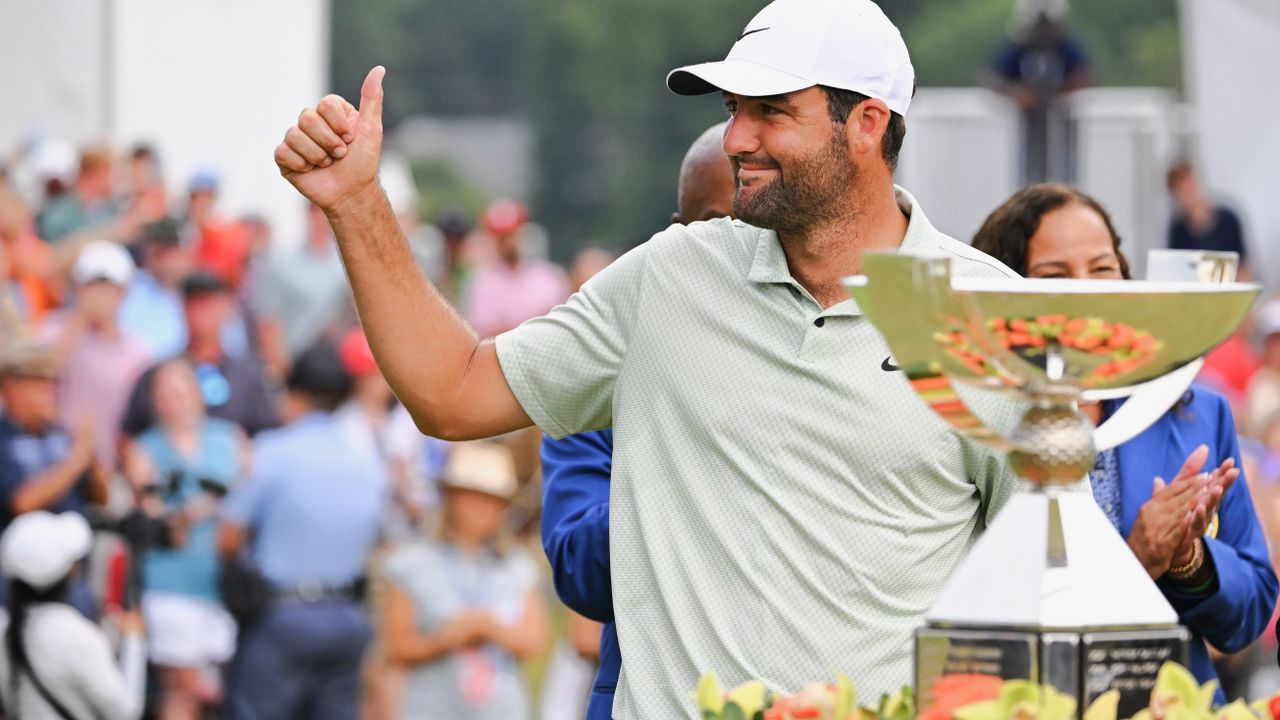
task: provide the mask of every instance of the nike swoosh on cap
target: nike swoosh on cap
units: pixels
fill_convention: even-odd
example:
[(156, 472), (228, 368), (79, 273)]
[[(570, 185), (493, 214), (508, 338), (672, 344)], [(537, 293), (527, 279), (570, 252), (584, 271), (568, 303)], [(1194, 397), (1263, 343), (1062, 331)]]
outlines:
[(901, 370), (900, 366), (894, 364), (892, 356), (887, 356), (882, 362), (881, 369), (887, 372), (893, 372)]
[(763, 28), (753, 29), (746, 30), (739, 36), (738, 41), (740, 41), (744, 38), (750, 35), (770, 29), (770, 27)]

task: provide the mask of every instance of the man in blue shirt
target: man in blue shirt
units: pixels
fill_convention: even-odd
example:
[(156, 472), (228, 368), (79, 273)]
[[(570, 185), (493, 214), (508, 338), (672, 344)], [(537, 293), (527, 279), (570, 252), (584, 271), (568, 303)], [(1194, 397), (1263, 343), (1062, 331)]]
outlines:
[[(609, 552), (609, 484), (612, 462), (613, 438), (612, 429), (569, 436), (558, 441), (545, 437), (542, 448), (544, 493), (542, 538), (552, 569), (557, 596), (573, 611), (603, 624), (599, 666), (587, 708), (587, 720), (611, 720), (614, 694), (622, 661), (614, 620)], [(734, 176), (722, 148), (723, 122), (706, 130), (691, 146), (682, 162), (677, 197), (678, 210), (672, 217), (672, 223), (684, 224), (733, 215)]]
[(233, 667), (228, 703), (231, 717), (237, 720), (350, 719), (357, 717), (360, 665), (371, 631), (361, 603), (361, 583), (366, 562), (378, 538), (380, 515), (388, 488), (385, 471), (374, 455), (358, 450), (331, 415), (350, 392), (351, 382), (332, 343), (322, 341), (298, 357), (287, 379), (286, 426), (256, 438), (251, 476), (227, 498), (219, 546), (224, 557), (234, 558), (247, 542), (251, 559), (270, 586), (271, 604), (242, 634)]
[[(89, 505), (101, 505), (107, 501), (108, 478), (95, 459), (92, 425), (85, 421), (74, 436), (58, 423), (57, 380), (58, 374), (56, 360), (50, 350), (18, 336), (0, 358), (0, 398), (5, 409), (0, 416), (0, 530), (4, 529), (15, 516), (36, 510), (85, 513)], [(71, 603), (89, 618), (96, 615), (88, 585), (82, 576), (72, 587)], [(8, 584), (0, 577), (0, 605), (6, 605)]]
[(1061, 138), (1065, 128), (1065, 113), (1061, 110), (1062, 96), (1090, 84), (1090, 63), (1084, 48), (1065, 25), (1067, 6), (1065, 0), (1052, 0), (1048, 2), (1017, 2), (1014, 36), (996, 52), (987, 79), (988, 84), (1017, 103), (1023, 118), (1023, 183), (1065, 181), (1071, 178), (1069, 148)]

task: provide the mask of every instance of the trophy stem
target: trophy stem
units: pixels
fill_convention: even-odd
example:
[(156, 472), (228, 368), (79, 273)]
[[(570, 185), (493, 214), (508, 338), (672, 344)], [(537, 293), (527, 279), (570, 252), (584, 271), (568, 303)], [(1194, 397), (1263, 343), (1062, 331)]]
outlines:
[(1057, 394), (1037, 397), (1012, 432), (1010, 439), (1015, 448), (1008, 454), (1012, 468), (1019, 477), (1038, 488), (1075, 484), (1093, 468), (1097, 454), (1093, 436), (1094, 425), (1079, 410), (1074, 398)]

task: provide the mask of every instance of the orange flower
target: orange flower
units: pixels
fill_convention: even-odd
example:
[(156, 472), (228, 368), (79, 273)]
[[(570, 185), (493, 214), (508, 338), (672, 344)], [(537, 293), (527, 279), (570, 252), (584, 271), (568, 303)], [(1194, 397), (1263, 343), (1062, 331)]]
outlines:
[(940, 676), (933, 684), (933, 702), (921, 711), (918, 720), (951, 720), (954, 710), (975, 703), (998, 698), (1003, 680), (996, 676), (981, 674), (955, 674)]

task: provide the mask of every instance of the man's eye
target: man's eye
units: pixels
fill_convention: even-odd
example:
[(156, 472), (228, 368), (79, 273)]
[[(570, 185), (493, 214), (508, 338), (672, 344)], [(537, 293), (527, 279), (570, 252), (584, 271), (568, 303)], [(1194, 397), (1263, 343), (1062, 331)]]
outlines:
[(773, 115), (780, 114), (781, 110), (773, 106), (765, 104), (761, 106), (761, 113), (764, 115)]

